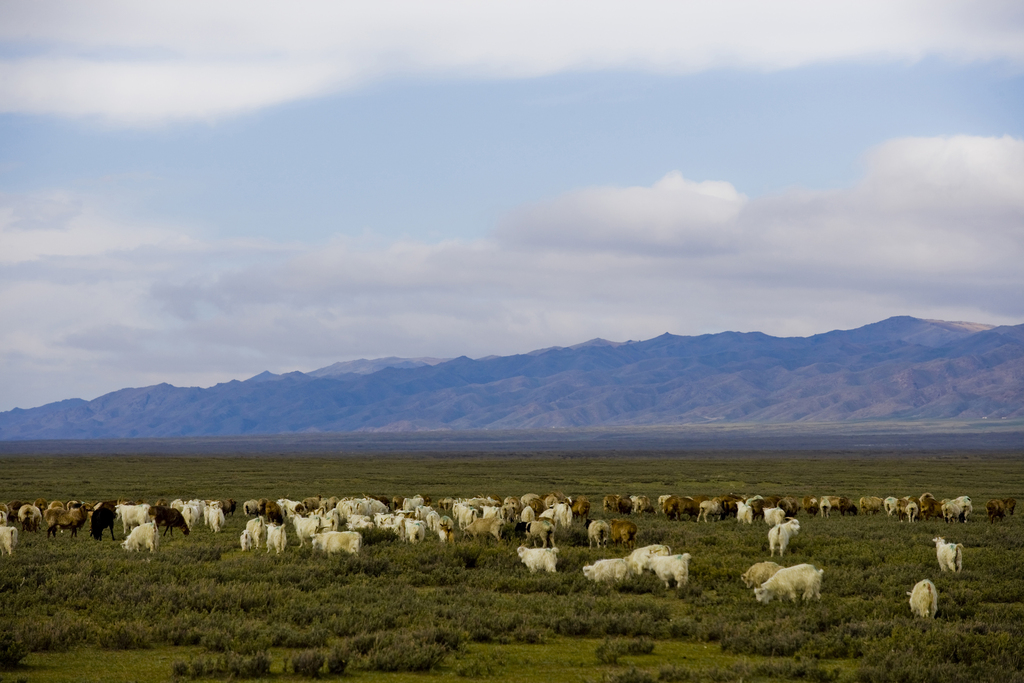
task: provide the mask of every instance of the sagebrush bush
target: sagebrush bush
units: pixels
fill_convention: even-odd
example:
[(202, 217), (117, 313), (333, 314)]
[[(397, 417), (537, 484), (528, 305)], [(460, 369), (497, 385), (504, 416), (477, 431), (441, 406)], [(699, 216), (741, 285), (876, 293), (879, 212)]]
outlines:
[(14, 636), (14, 634), (7, 631), (0, 631), (0, 669), (8, 669), (16, 667), (29, 653), (28, 648)]
[(291, 663), (292, 671), (300, 675), (312, 678), (319, 678), (326, 660), (325, 656), (321, 651), (309, 649), (311, 650), (304, 650), (295, 654), (291, 657)]

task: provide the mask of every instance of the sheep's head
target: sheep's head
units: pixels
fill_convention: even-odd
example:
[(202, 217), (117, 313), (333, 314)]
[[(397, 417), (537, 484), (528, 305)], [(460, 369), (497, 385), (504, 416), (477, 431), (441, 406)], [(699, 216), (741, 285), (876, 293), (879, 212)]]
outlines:
[(761, 587), (756, 587), (758, 588), (754, 588), (754, 594), (757, 601), (763, 604), (768, 604), (772, 598), (772, 594), (768, 590)]

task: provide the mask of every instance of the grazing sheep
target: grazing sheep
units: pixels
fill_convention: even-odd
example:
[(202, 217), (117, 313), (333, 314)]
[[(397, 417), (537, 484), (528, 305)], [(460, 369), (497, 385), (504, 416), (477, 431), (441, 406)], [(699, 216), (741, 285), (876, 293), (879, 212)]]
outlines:
[(1006, 512), (1006, 506), (1004, 501), (999, 499), (992, 499), (987, 502), (986, 507), (988, 518), (990, 523), (994, 523), (997, 520), (1001, 521), (1005, 518)]
[(292, 519), (293, 525), (301, 547), (305, 546), (305, 540), (310, 539), (314, 535), (328, 528), (329, 524), (321, 517), (317, 515), (312, 515), (305, 517), (295, 515)]
[(321, 550), (328, 554), (335, 554), (341, 552), (347, 552), (351, 554), (358, 554), (361, 548), (362, 538), (361, 533), (348, 531), (343, 532), (329, 531), (313, 535), (311, 543), (314, 550)]
[(249, 533), (253, 543), (253, 547), (257, 549), (266, 544), (267, 528), (261, 517), (256, 517), (247, 521), (246, 530)]
[(802, 506), (804, 510), (806, 510), (809, 515), (816, 516), (820, 513), (820, 502), (817, 497), (809, 496), (805, 496), (802, 500)]
[(42, 512), (39, 508), (32, 504), (22, 504), (18, 510), (18, 520), (22, 523), (22, 532), (37, 532), (42, 522), (43, 517)]
[(109, 528), (112, 540), (116, 540), (114, 536), (114, 525), (116, 514), (113, 510), (108, 507), (102, 506), (94, 510), (91, 519), (91, 526), (90, 533), (93, 538), (97, 540), (102, 539), (104, 529)]
[(539, 570), (555, 573), (558, 553), (558, 548), (529, 548), (525, 546), (520, 546), (517, 551), (521, 560), (533, 574)]
[[(467, 526), (464, 530), (465, 536), (476, 538), (482, 535), (484, 536), (489, 535), (494, 536), (496, 540), (501, 541), (501, 530), (502, 522), (498, 517), (486, 519), (477, 519)], [(537, 521), (532, 524), (537, 524)]]
[(260, 501), (260, 512), (263, 517), (265, 522), (269, 524), (272, 523), (280, 526), (284, 524), (284, 512), (280, 504), (274, 501)]
[(18, 531), (16, 527), (10, 526), (2, 526), (0, 529), (0, 553), (5, 552), (10, 556), (17, 544), (18, 540)]
[(630, 568), (625, 559), (603, 559), (597, 561), (593, 564), (584, 566), (582, 570), (586, 578), (593, 581), (598, 582), (602, 581), (610, 583), (620, 582), (628, 578), (631, 574)]
[(88, 511), (83, 505), (70, 510), (66, 510), (62, 507), (58, 508), (49, 508), (42, 514), (47, 524), (47, 535), (55, 537), (58, 530), (70, 529), (72, 537), (76, 537), (78, 531), (85, 523), (88, 519)]
[(702, 501), (699, 506), (700, 510), (698, 517), (698, 522), (702, 516), (705, 522), (709, 522), (709, 516), (713, 516), (717, 519), (720, 519), (723, 515), (723, 508), (721, 502), (717, 499), (715, 499)]
[(612, 542), (623, 545), (630, 549), (635, 548), (635, 541), (638, 530), (637, 525), (629, 520), (613, 519), (611, 522), (611, 533), (610, 535)]
[(206, 514), (206, 520), (207, 524), (214, 533), (219, 533), (221, 530), (226, 520), (224, 512), (220, 506), (208, 508)]
[(778, 549), (782, 558), (791, 538), (799, 533), (800, 528), (800, 524), (798, 520), (794, 519), (782, 524), (775, 525), (768, 534), (771, 556), (774, 556), (775, 549)]
[(572, 507), (566, 503), (558, 503), (552, 508), (553, 512), (553, 520), (557, 527), (568, 528), (572, 525), (573, 514)]
[(1007, 514), (1011, 516), (1013, 515), (1015, 510), (1016, 502), (1015, 498), (1009, 497), (1011, 498), (1003, 499), (1004, 506)]
[(908, 523), (913, 523), (919, 519), (920, 511), (919, 504), (913, 501), (909, 501), (906, 505), (905, 511)]
[(412, 544), (416, 544), (425, 540), (426, 534), (426, 526), (424, 522), (417, 520), (411, 520), (407, 519), (404, 523), (404, 536), (406, 541)]
[(897, 513), (898, 505), (898, 499), (892, 496), (888, 496), (890, 497), (885, 498), (883, 502), (884, 509), (886, 513), (890, 517)]
[(149, 515), (158, 527), (164, 527), (164, 536), (169, 532), (173, 536), (173, 528), (180, 528), (185, 536), (191, 532), (182, 513), (176, 509), (164, 506), (154, 506), (149, 509)]
[(770, 508), (765, 508), (763, 511), (764, 520), (769, 527), (773, 527), (777, 525), (785, 522), (786, 516), (785, 511), (778, 507), (772, 507)]
[(587, 524), (588, 540), (588, 546), (593, 547), (596, 542), (597, 547), (607, 547), (611, 534), (611, 526), (606, 520), (588, 520)]
[(571, 507), (572, 513), (574, 517), (586, 521), (589, 517), (591, 506), (589, 499), (584, 496), (579, 496), (576, 500), (572, 502)]
[(934, 618), (937, 611), (937, 591), (935, 586), (929, 579), (923, 579), (915, 585), (912, 592), (906, 592), (910, 598), (909, 602), (913, 615), (926, 618)]
[(243, 552), (247, 552), (254, 549), (254, 540), (250, 532), (246, 529), (241, 532), (240, 537), (240, 547)]
[(147, 548), (150, 552), (155, 552), (159, 545), (159, 536), (155, 522), (148, 522), (135, 527), (122, 543), (122, 547), (127, 551), (140, 551)]
[(647, 568), (651, 569), (665, 584), (666, 589), (670, 587), (670, 581), (675, 580), (677, 589), (688, 582), (688, 563), (692, 556), (688, 553), (667, 556), (652, 555), (647, 558)]
[(961, 507), (963, 522), (973, 513), (973, 504), (971, 498), (965, 495), (957, 498), (952, 501)]
[(754, 588), (754, 593), (757, 600), (765, 605), (775, 598), (796, 601), (798, 592), (802, 594), (804, 601), (814, 598), (820, 600), (820, 590), (821, 582), (824, 571), (809, 564), (802, 564), (791, 567), (781, 569), (758, 587)]
[(438, 522), (437, 533), (442, 543), (454, 543), (454, 522), (449, 516), (442, 516)]
[(859, 501), (861, 511), (865, 514), (869, 512), (876, 514), (882, 511), (883, 507), (883, 501), (880, 497), (872, 496), (870, 497), (861, 497)]
[(267, 527), (267, 553), (273, 548), (279, 554), (284, 551), (287, 545), (287, 539), (286, 528), (284, 525), (270, 524)]
[(519, 518), (521, 523), (530, 523), (536, 520), (536, 513), (533, 508), (529, 506), (525, 506), (522, 510)]
[(542, 548), (547, 548), (550, 541), (551, 547), (554, 547), (554, 541), (555, 525), (546, 520), (538, 520), (527, 524), (526, 540), (529, 542), (540, 539)]
[(629, 564), (631, 573), (639, 575), (647, 567), (649, 558), (653, 556), (667, 556), (671, 554), (671, 549), (668, 545), (655, 544), (633, 550), (626, 558), (627, 563)]
[(250, 516), (255, 516), (259, 514), (259, 502), (254, 499), (250, 499), (243, 504), (243, 511), (245, 515)]
[(960, 572), (962, 568), (962, 555), (963, 545), (948, 543), (941, 537), (936, 537), (932, 539), (936, 546), (937, 557), (941, 571), (945, 571)]
[(964, 522), (965, 518), (963, 510), (959, 504), (954, 501), (947, 501), (942, 504), (942, 512), (944, 520), (947, 524), (954, 522)]
[(759, 586), (769, 579), (783, 567), (773, 562), (760, 562), (751, 566), (741, 577), (747, 588)]
[(736, 518), (738, 523), (742, 523), (753, 524), (753, 508), (749, 505), (742, 501), (737, 503), (737, 516)]
[(837, 500), (837, 497), (823, 496), (819, 499), (819, 515), (824, 518), (830, 517), (831, 510), (833, 506), (833, 499)]
[(668, 519), (677, 520), (681, 521), (683, 515), (691, 516), (695, 521), (699, 518), (700, 510), (699, 503), (692, 498), (686, 497), (670, 496), (663, 505), (663, 509)]

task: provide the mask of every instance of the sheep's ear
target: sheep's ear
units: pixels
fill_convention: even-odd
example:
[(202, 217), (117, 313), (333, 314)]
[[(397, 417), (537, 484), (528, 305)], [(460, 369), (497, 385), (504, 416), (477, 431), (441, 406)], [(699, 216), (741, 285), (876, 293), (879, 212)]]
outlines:
[(912, 596), (912, 593), (910, 592), (906, 592), (907, 597), (908, 596)]

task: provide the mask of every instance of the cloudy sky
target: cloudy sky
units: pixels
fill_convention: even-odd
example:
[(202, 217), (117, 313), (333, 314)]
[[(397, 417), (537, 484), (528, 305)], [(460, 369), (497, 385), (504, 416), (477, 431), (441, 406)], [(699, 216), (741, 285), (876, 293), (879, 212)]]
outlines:
[(305, 371), (357, 357), (509, 354), (600, 337), (617, 340), (738, 330), (802, 336), (901, 315), (1000, 324), (1024, 323), (1024, 11), (1019, 2), (840, 2), (367, 2), (95, 2), (0, 3), (0, 411), (156, 383), (205, 386), (262, 372)]

